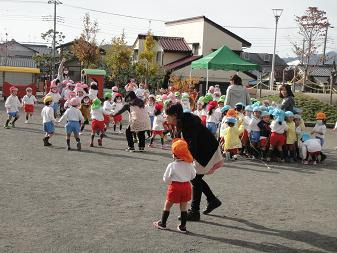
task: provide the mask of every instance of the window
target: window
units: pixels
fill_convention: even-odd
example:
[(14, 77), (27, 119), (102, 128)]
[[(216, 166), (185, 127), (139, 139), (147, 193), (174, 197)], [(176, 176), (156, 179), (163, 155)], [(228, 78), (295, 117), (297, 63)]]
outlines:
[(264, 61), (266, 62), (270, 62), (270, 55), (269, 54), (265, 54), (264, 57)]
[(199, 43), (193, 43), (192, 46), (192, 51), (193, 55), (199, 55)]

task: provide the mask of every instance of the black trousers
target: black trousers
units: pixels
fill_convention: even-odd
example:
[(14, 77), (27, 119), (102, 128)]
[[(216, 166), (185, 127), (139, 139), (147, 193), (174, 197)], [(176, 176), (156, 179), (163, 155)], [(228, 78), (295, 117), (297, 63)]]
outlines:
[[(133, 133), (130, 129), (130, 125), (126, 130), (126, 136), (129, 148), (134, 148), (134, 144)], [(145, 148), (145, 131), (141, 131), (136, 133), (138, 134), (137, 135), (139, 143), (138, 143), (139, 148)]]
[(192, 187), (192, 193), (193, 191), (192, 198), (191, 207), (192, 211), (194, 211), (199, 212), (202, 193), (204, 193), (206, 197), (208, 202), (210, 202), (217, 198), (215, 196), (208, 185), (203, 179), (204, 175), (200, 174), (197, 174), (195, 178), (192, 181), (191, 179)]

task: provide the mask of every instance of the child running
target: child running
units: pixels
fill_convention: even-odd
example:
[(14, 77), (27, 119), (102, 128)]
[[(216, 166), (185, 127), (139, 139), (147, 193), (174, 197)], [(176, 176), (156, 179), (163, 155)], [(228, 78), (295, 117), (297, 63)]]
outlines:
[[(15, 123), (19, 118), (19, 109), (21, 106), (20, 100), (19, 99), (17, 95), (18, 89), (17, 87), (13, 86), (11, 88), (10, 86), (10, 91), (11, 95), (6, 99), (5, 106), (8, 116), (7, 120), (4, 126), (4, 128), (9, 129), (9, 123), (11, 123), (11, 125), (14, 129), (15, 127)], [(12, 118), (14, 120), (11, 122)]]
[(102, 146), (102, 141), (104, 136), (105, 128), (104, 119), (103, 108), (101, 105), (101, 100), (97, 98), (95, 99), (94, 99), (92, 103), (91, 110), (92, 127), (91, 140), (90, 147), (94, 147), (94, 140), (95, 134), (101, 135), (100, 136), (100, 138), (98, 140), (98, 145), (101, 146)]
[[(114, 112), (117, 112), (123, 108), (122, 98), (122, 94), (118, 93), (116, 93), (113, 95), (113, 99), (114, 103), (112, 104), (112, 108)], [(114, 132), (116, 132), (117, 125), (119, 125), (119, 134), (122, 134), (122, 121), (123, 119), (122, 114), (113, 117), (113, 121), (114, 125), (113, 126)]]
[(67, 151), (71, 150), (70, 143), (70, 139), (72, 132), (74, 135), (74, 137), (77, 143), (77, 150), (80, 151), (81, 149), (81, 144), (79, 136), (80, 130), (81, 122), (84, 122), (84, 116), (83, 118), (81, 111), (76, 107), (78, 107), (80, 103), (80, 99), (78, 98), (71, 98), (70, 103), (71, 107), (67, 109), (63, 115), (58, 122), (63, 122), (61, 121), (65, 119), (67, 120), (67, 124), (65, 125), (66, 131), (66, 135)]
[(163, 177), (164, 182), (169, 184), (167, 191), (166, 199), (162, 216), (161, 220), (153, 223), (156, 228), (164, 230), (166, 229), (166, 223), (169, 216), (171, 207), (175, 204), (180, 204), (181, 218), (181, 222), (179, 226), (178, 224), (177, 230), (182, 233), (187, 233), (186, 225), (187, 219), (187, 204), (191, 199), (191, 185), (189, 181), (195, 178), (196, 174), (195, 169), (193, 165), (193, 157), (188, 149), (188, 145), (185, 140), (179, 139), (175, 139), (172, 144), (172, 150), (174, 161), (168, 165)]
[(32, 94), (32, 89), (31, 87), (27, 87), (26, 90), (26, 95), (23, 97), (22, 102), (23, 108), (26, 114), (26, 117), (25, 124), (28, 124), (29, 122), (29, 118), (31, 118), (33, 114), (34, 110), (34, 106), (37, 101), (36, 97), (33, 95)]
[(160, 136), (161, 140), (162, 150), (164, 147), (164, 125), (165, 119), (162, 112), (163, 108), (163, 105), (159, 103), (155, 105), (155, 109), (154, 114), (155, 115), (154, 120), (152, 131), (152, 135), (149, 147), (154, 147), (153, 144), (155, 138), (158, 134)]
[(84, 117), (84, 120), (81, 127), (80, 135), (81, 135), (85, 127), (85, 125), (87, 125), (89, 124), (90, 114), (90, 100), (89, 96), (85, 96), (82, 100), (81, 103), (80, 108), (79, 108), (81, 112), (83, 117)]
[(53, 135), (55, 131), (54, 122), (55, 124), (56, 120), (54, 116), (54, 110), (52, 106), (53, 98), (52, 96), (46, 96), (43, 101), (45, 105), (41, 112), (41, 116), (43, 120), (43, 128), (45, 133), (45, 137), (43, 138), (44, 146), (49, 146), (53, 145), (49, 142), (49, 140)]

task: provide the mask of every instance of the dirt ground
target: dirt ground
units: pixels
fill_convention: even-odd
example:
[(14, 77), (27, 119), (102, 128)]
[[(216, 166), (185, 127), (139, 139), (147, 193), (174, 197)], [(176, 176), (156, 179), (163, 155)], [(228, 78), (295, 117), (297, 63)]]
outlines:
[[(17, 128), (8, 130), (0, 127), (0, 252), (241, 252), (291, 252), (310, 253), (337, 252), (337, 152), (333, 148), (336, 144), (337, 136), (329, 132), (325, 151), (329, 157), (325, 163), (314, 167), (297, 164), (271, 164), (270, 170), (258, 161), (241, 160), (228, 163), (213, 175), (207, 176), (206, 180), (224, 204), (208, 216), (202, 215), (200, 222), (188, 223), (189, 234), (183, 235), (176, 232), (178, 207), (173, 208), (168, 223), (169, 231), (160, 231), (152, 227), (152, 222), (159, 219), (165, 198), (166, 185), (162, 181), (162, 176), (167, 165), (171, 160), (170, 152), (159, 149), (152, 149), (145, 153), (128, 153), (123, 150), (126, 146), (125, 135), (113, 135), (110, 130), (109, 138), (105, 139), (102, 148), (89, 148), (89, 131), (82, 136), (83, 152), (66, 151), (63, 125), (57, 127), (57, 135), (51, 139), (54, 147), (46, 148), (42, 146), (41, 121), (38, 110), (31, 124), (23, 124), (23, 117), (17, 124)], [(3, 102), (0, 102), (0, 121), (2, 125), (6, 117)], [(207, 204), (203, 196), (202, 206)]]

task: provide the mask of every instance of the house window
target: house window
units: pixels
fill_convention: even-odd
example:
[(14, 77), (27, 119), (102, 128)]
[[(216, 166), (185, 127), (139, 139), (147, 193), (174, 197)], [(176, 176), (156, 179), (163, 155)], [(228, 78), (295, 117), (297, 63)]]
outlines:
[(161, 65), (161, 52), (157, 52), (156, 56), (156, 60), (157, 64)]
[(270, 56), (271, 55), (267, 54), (265, 55), (264, 56), (264, 61), (266, 62), (270, 62)]
[(199, 43), (193, 43), (192, 46), (192, 51), (193, 55), (199, 55)]

